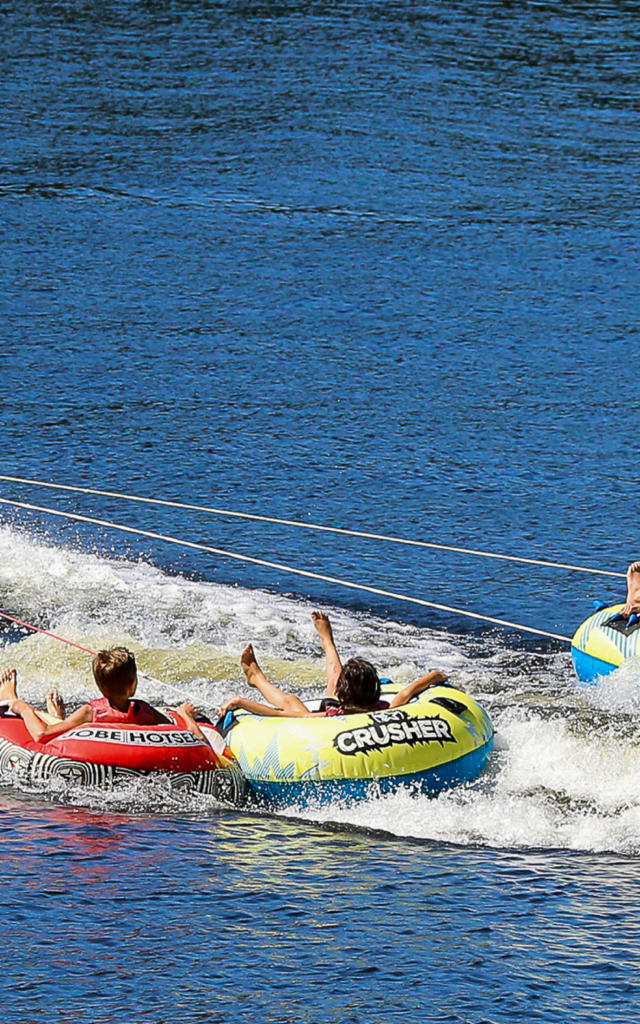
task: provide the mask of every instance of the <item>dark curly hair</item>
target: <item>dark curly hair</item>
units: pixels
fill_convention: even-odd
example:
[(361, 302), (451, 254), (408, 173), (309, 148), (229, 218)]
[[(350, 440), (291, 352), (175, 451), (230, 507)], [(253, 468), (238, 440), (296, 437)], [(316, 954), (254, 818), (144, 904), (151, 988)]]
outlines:
[(380, 699), (380, 681), (375, 667), (369, 662), (361, 658), (351, 658), (343, 667), (336, 684), (336, 697), (346, 710), (353, 709), (373, 709)]

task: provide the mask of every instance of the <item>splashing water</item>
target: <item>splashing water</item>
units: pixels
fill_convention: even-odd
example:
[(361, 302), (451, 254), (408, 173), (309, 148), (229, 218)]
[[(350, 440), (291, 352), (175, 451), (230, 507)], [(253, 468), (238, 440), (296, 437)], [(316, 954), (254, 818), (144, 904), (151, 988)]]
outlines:
[[(640, 770), (640, 674), (631, 663), (592, 687), (580, 689), (573, 675), (569, 655), (513, 651), (492, 633), (483, 639), (462, 637), (340, 609), (330, 609), (338, 647), (346, 656), (359, 652), (397, 681), (405, 682), (436, 665), (447, 671), (454, 684), (469, 691), (487, 708), (496, 728), (496, 748), (488, 769), (477, 781), (431, 800), (402, 790), (359, 806), (291, 807), (286, 816), (347, 827), (372, 828), (400, 836), (459, 844), (640, 853), (640, 803), (637, 784)], [(278, 683), (307, 695), (323, 688), (323, 664), (308, 605), (304, 600), (173, 576), (149, 564), (64, 548), (6, 526), (0, 528), (0, 591), (3, 608), (94, 649), (123, 642), (135, 651), (144, 680), (140, 690), (147, 699), (166, 705), (188, 697), (210, 712), (233, 692), (247, 692), (238, 660), (243, 644), (252, 639), (264, 668)], [(72, 707), (94, 694), (88, 656), (53, 639), (6, 628), (2, 661), (17, 666), (23, 697), (37, 704), (54, 684)], [(158, 811), (177, 806), (193, 814), (213, 814), (215, 802), (168, 793), (156, 780), (146, 780), (109, 795), (62, 786), (50, 795), (55, 800), (132, 811)]]

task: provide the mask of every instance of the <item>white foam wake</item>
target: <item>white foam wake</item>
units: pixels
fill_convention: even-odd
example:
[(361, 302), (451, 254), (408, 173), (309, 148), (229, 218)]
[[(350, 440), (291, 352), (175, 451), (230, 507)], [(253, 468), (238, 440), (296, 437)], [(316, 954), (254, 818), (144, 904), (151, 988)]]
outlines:
[[(371, 827), (419, 839), (509, 847), (541, 847), (640, 854), (640, 680), (633, 666), (627, 666), (595, 687), (579, 689), (567, 654), (545, 655), (510, 650), (493, 634), (482, 640), (460, 637), (335, 608), (331, 615), (338, 644), (345, 656), (360, 653), (398, 681), (406, 681), (430, 667), (444, 667), (454, 683), (474, 694), (490, 712), (497, 731), (496, 748), (488, 772), (474, 783), (431, 800), (400, 793), (353, 808), (334, 807), (290, 812), (317, 822), (336, 821), (347, 827)], [(246, 691), (238, 660), (242, 647), (251, 639), (265, 668), (277, 681), (302, 693), (323, 686), (321, 651), (310, 618), (311, 605), (293, 598), (171, 575), (148, 563), (68, 549), (4, 525), (0, 529), (0, 608), (93, 649), (124, 642), (136, 652), (141, 670), (159, 681), (144, 684), (144, 696), (161, 703), (189, 697), (212, 711), (231, 693)], [(47, 637), (6, 632), (2, 661), (18, 665), (23, 695), (35, 703), (53, 683), (59, 686), (71, 705), (94, 694), (88, 656)], [(144, 802), (144, 787), (137, 789), (132, 807)]]

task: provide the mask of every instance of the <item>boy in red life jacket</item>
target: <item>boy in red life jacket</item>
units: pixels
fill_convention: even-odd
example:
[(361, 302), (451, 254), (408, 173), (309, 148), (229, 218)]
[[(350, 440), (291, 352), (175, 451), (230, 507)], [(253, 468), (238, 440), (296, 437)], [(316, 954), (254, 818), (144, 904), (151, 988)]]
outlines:
[[(58, 715), (59, 720), (54, 722), (17, 696), (17, 673), (15, 669), (5, 670), (0, 676), (0, 704), (8, 704), (10, 712), (22, 718), (28, 731), (35, 741), (42, 742), (73, 728), (90, 723), (113, 723), (151, 726), (174, 723), (145, 701), (134, 698), (137, 685), (137, 669), (134, 655), (123, 647), (98, 652), (93, 660), (92, 667), (95, 681), (103, 696), (87, 703), (66, 718), (63, 701), (59, 698), (48, 696), (48, 709)], [(184, 702), (177, 710), (184, 720), (188, 730), (206, 743), (205, 738), (195, 720), (196, 708), (189, 702)]]

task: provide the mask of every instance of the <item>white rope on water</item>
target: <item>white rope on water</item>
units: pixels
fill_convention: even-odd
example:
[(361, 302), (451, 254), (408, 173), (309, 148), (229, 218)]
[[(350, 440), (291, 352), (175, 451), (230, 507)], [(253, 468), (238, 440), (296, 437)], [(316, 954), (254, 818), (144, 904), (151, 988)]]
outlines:
[(346, 587), (355, 590), (369, 593), (482, 621), (564, 641), (571, 642), (571, 637), (538, 629), (503, 619), (484, 615), (371, 586), (357, 583), (336, 577), (301, 569), (281, 563), (271, 561), (155, 532), (132, 527), (98, 518), (4, 498), (0, 498), (0, 503), (5, 505), (105, 527), (127, 533), (202, 551), (300, 576)]
[(474, 556), (593, 574), (624, 578), (625, 573), (572, 564), (505, 554), (405, 538), (365, 531), (349, 529), (230, 510), (164, 499), (144, 497), (125, 493), (47, 482), (33, 479), (4, 475), (0, 475), (0, 480), (22, 484), (91, 495), (104, 496), (124, 500), (187, 510), (204, 512), (225, 517), (272, 523), (299, 528), (376, 540), (404, 545), (447, 551)]

